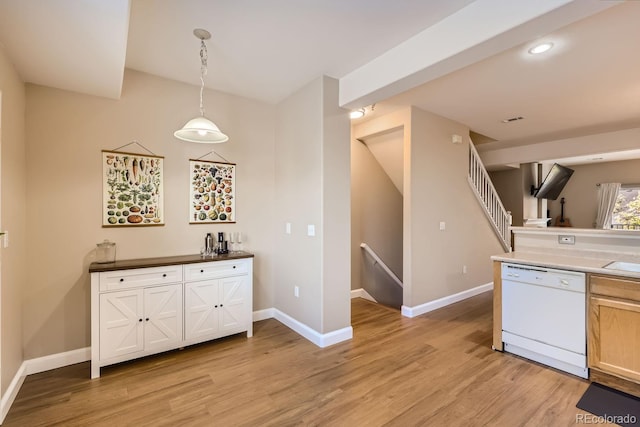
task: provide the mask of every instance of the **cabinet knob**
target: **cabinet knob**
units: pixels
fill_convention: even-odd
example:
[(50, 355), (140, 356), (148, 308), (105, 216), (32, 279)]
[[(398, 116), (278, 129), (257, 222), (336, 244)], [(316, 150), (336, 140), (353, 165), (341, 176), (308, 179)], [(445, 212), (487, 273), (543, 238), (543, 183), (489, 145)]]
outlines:
[(139, 322), (142, 322), (144, 320), (141, 318), (140, 317)]
[(214, 308), (218, 308), (218, 305), (215, 305)]
[(204, 270), (202, 269), (199, 271), (202, 273), (204, 273)]
[(124, 278), (120, 278), (120, 280), (118, 281), (123, 282), (124, 280)]
[(232, 268), (235, 269), (236, 267), (234, 264)]
[(220, 307), (223, 307), (223, 304), (220, 304)]
[(149, 320), (149, 318), (147, 318), (144, 320), (148, 322)]
[(167, 275), (166, 273), (162, 275), (163, 278), (168, 276)]

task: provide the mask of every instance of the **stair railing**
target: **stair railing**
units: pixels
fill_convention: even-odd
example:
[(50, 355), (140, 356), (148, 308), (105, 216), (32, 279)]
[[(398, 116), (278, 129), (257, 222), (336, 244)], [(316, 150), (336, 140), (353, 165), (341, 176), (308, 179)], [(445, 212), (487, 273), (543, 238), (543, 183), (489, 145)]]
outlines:
[(360, 247), (366, 251), (375, 261), (374, 265), (379, 264), (386, 273), (392, 278), (395, 283), (401, 287), (403, 287), (403, 283), (397, 276), (371, 248), (365, 243), (361, 243)]
[(482, 161), (472, 141), (469, 140), (469, 160), (468, 181), (472, 189), (474, 194), (482, 206), (505, 251), (511, 252), (511, 238), (510, 227), (512, 223), (511, 213), (506, 211)]

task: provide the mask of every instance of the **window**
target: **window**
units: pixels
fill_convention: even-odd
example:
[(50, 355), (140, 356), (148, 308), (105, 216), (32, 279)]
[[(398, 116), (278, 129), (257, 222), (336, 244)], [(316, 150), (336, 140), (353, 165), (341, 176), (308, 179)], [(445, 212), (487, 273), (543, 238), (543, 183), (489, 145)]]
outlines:
[(613, 212), (612, 229), (621, 229), (640, 230), (640, 185), (627, 186), (623, 185), (619, 192)]

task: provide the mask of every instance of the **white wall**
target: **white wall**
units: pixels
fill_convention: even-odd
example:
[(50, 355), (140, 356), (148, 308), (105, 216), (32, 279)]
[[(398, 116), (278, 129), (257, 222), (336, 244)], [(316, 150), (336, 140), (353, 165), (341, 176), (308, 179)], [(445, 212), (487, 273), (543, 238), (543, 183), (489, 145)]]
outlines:
[[(351, 195), (352, 248), (351, 252), (352, 262), (352, 289), (366, 288), (364, 281), (365, 255), (360, 247), (360, 243), (366, 243), (401, 280), (403, 276), (402, 264), (403, 260), (402, 244), (403, 210), (403, 198), (399, 191), (373, 155), (365, 145), (353, 138), (351, 144)], [(359, 131), (354, 126), (354, 135)]]
[[(409, 179), (410, 185), (405, 181), (404, 207), (405, 211), (405, 236), (411, 234), (410, 242), (405, 237), (404, 250), (404, 305), (411, 307), (466, 290), (492, 281), (492, 264), (489, 257), (503, 251), (481, 208), (467, 182), (468, 156), (468, 139), (464, 138), (464, 144), (452, 144), (452, 134), (468, 136), (469, 130), (463, 125), (414, 107), (411, 111), (409, 139), (404, 151), (410, 166), (405, 168), (405, 179)], [(446, 231), (438, 230), (441, 221), (446, 223)], [(463, 274), (463, 265), (467, 266), (468, 274)]]
[(512, 226), (523, 226), (523, 199), (524, 195), (522, 183), (523, 182), (522, 169), (517, 169), (512, 169), (499, 171), (489, 172), (490, 178), (506, 210), (511, 211), (512, 217)]
[[(280, 103), (277, 108), (275, 161), (276, 193), (275, 220), (276, 228), (275, 307), (300, 322), (321, 333), (350, 326), (349, 291), (350, 287), (349, 238), (350, 233), (349, 164), (349, 126), (347, 113), (337, 108), (337, 81), (323, 77), (313, 81)], [(307, 236), (308, 225), (315, 226), (315, 236)], [(285, 234), (285, 223), (291, 223), (291, 234)], [(296, 285), (299, 289), (299, 297), (293, 296)]]
[(570, 166), (575, 171), (559, 197), (556, 201), (549, 201), (548, 204), (553, 220), (561, 215), (560, 197), (565, 197), (565, 217), (569, 218), (573, 227), (586, 228), (594, 228), (597, 211), (597, 183), (618, 182), (625, 184), (640, 184), (640, 160), (629, 160), (625, 161), (608, 162)]
[[(582, 165), (574, 165), (570, 166), (575, 172), (556, 201), (546, 200), (553, 226), (561, 214), (561, 198), (565, 197), (565, 216), (575, 228), (594, 228), (597, 211), (597, 196), (598, 190), (597, 183), (618, 182), (625, 184), (640, 184), (640, 160), (627, 160), (625, 161), (605, 162)], [(494, 172), (490, 173), (494, 185), (508, 210), (518, 205), (518, 199), (521, 204), (523, 200), (529, 197), (528, 193), (524, 194), (523, 187), (520, 183), (522, 178), (522, 169)], [(513, 225), (518, 226), (522, 225), (521, 217), (513, 209)], [(547, 174), (550, 165), (546, 163), (542, 178)]]
[(477, 147), (484, 164), (488, 168), (498, 166), (536, 162), (551, 163), (555, 159), (569, 158), (579, 156), (595, 156), (605, 153), (612, 153), (638, 149), (638, 141), (640, 137), (640, 128), (634, 128), (623, 130), (595, 134), (559, 140), (513, 146), (509, 146), (508, 142), (499, 141), (482, 144)]
[(321, 230), (322, 242), (322, 327), (319, 332), (326, 333), (351, 326), (351, 303), (350, 299), (351, 279), (350, 240), (351, 232), (351, 222), (350, 201), (351, 197), (350, 176), (350, 122), (348, 111), (338, 107), (339, 81), (328, 77), (322, 77), (323, 126), (322, 131), (322, 219)]
[[(254, 310), (273, 307), (273, 225), (274, 211), (279, 208), (274, 185), (274, 106), (207, 90), (204, 95), (208, 114), (231, 139), (228, 143), (214, 146), (183, 142), (173, 138), (173, 132), (198, 113), (196, 87), (134, 71), (126, 70), (122, 99), (112, 100), (32, 85), (27, 86), (27, 131), (28, 163), (26, 177), (27, 208), (19, 212), (29, 223), (27, 240), (29, 259), (37, 268), (28, 268), (28, 282), (24, 288), (24, 350), (26, 359), (82, 348), (90, 345), (89, 280), (87, 270), (94, 257), (95, 244), (107, 238), (117, 243), (117, 259), (124, 259), (197, 253), (207, 232), (242, 231), (245, 236), (245, 248), (255, 253), (254, 278)], [(135, 139), (156, 154), (165, 157), (164, 174), (165, 226), (137, 228), (101, 228), (101, 150), (118, 148)], [(209, 225), (190, 225), (188, 219), (188, 161), (205, 155), (213, 150), (237, 165), (237, 224)], [(125, 149), (144, 153), (134, 145)], [(207, 156), (208, 160), (221, 160), (214, 156)]]
[[(404, 306), (413, 307), (481, 285), (492, 282), (492, 265), (489, 256), (504, 252), (467, 181), (468, 159), (468, 141), (462, 144), (452, 144), (452, 134), (468, 136), (469, 130), (463, 125), (416, 108), (412, 107), (367, 121), (357, 126), (354, 136), (379, 134), (402, 128), (404, 141), (403, 255)], [(440, 222), (446, 222), (446, 231), (439, 231)], [(467, 266), (468, 274), (463, 274), (463, 265)]]
[[(26, 181), (28, 176), (25, 143), (25, 87), (0, 44), (0, 96), (2, 104), (0, 108), (1, 113), (0, 122), (0, 230), (10, 230), (10, 247), (0, 249), (1, 274), (0, 279), (0, 375), (1, 379), (0, 396), (4, 394), (23, 361), (22, 336), (23, 321), (22, 306), (23, 290), (26, 286), (27, 256), (27, 188)], [(28, 264), (33, 268), (40, 268), (39, 259), (31, 259)]]

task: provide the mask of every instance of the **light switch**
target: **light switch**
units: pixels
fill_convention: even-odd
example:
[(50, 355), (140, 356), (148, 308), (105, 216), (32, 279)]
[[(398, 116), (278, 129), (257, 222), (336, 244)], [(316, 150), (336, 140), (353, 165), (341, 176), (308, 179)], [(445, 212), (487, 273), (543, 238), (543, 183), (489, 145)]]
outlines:
[(311, 224), (309, 224), (308, 227), (308, 233), (307, 231), (308, 236), (315, 236), (315, 226)]
[(285, 225), (285, 233), (287, 234), (291, 234), (291, 223), (287, 222)]
[(444, 222), (440, 222), (439, 224), (439, 228), (442, 232), (443, 231), (446, 229), (446, 223)]

